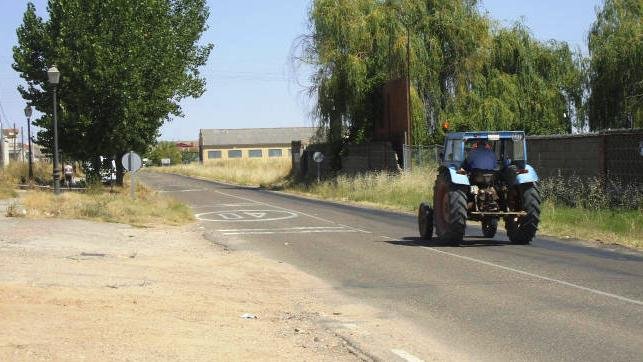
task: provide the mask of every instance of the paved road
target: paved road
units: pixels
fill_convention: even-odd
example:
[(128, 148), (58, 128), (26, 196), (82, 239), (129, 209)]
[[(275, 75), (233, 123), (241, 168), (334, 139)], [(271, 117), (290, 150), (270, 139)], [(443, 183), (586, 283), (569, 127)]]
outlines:
[[(235, 247), (254, 250), (273, 258), (285, 261), (327, 281), (347, 295), (413, 322), (431, 338), (473, 360), (536, 360), (643, 361), (643, 254), (625, 250), (611, 250), (540, 238), (528, 246), (509, 246), (505, 235), (500, 232), (494, 240), (483, 239), (479, 228), (469, 226), (465, 246), (454, 247), (419, 243), (415, 216), (303, 199), (266, 191), (234, 187), (177, 176), (147, 173), (143, 177), (145, 182), (190, 204), (206, 228), (219, 240)], [(413, 344), (422, 345), (424, 336), (419, 334)]]

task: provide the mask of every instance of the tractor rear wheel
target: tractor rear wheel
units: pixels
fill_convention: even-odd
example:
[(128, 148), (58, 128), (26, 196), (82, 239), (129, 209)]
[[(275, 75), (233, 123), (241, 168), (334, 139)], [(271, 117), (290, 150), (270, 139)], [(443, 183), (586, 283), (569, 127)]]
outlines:
[(466, 195), (464, 189), (457, 185), (452, 184), (446, 176), (442, 175), (438, 177), (434, 190), (434, 223), (437, 235), (441, 240), (453, 243), (458, 243), (462, 241), (465, 233), (467, 213), (467, 208)]
[(484, 237), (489, 238), (493, 238), (495, 235), (497, 230), (498, 222), (498, 218), (493, 217), (491, 218), (487, 218), (482, 221), (482, 229)]
[(517, 218), (509, 218), (506, 222), (506, 226), (507, 234), (512, 244), (525, 245), (530, 243), (535, 236), (538, 226), (540, 218), (540, 209), (541, 197), (538, 189), (535, 184), (528, 184), (520, 187), (522, 211), (526, 211), (526, 215)]
[(420, 237), (421, 240), (431, 240), (433, 233), (433, 211), (428, 204), (423, 202), (420, 205), (418, 212), (418, 221)]

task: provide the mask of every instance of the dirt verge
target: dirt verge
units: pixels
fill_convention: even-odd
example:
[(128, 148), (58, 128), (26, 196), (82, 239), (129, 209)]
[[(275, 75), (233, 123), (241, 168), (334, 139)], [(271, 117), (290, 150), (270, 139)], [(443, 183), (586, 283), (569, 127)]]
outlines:
[[(11, 219), (0, 216), (0, 326), (0, 360), (141, 360), (145, 359), (212, 360), (357, 360), (349, 343), (319, 323), (328, 307), (322, 307), (305, 291), (322, 288), (317, 280), (308, 277), (284, 264), (241, 252), (232, 253), (203, 239), (195, 227), (141, 229), (122, 225), (72, 220), (45, 220)], [(257, 319), (241, 319), (244, 312), (256, 315)]]

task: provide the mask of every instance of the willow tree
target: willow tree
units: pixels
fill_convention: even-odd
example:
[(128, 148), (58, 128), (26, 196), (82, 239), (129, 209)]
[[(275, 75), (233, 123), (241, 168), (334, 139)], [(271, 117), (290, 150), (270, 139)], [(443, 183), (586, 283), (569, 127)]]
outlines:
[[(495, 26), (492, 20), (481, 14), (474, 0), (402, 0), (397, 2), (372, 0), (315, 0), (311, 7), (309, 33), (303, 37), (298, 60), (314, 66), (317, 71), (311, 80), (310, 94), (316, 98), (316, 113), (322, 124), (330, 127), (331, 141), (347, 136), (350, 141), (369, 141), (374, 125), (382, 116), (381, 88), (388, 80), (410, 76), (414, 143), (427, 143), (440, 137), (440, 132), (429, 135), (430, 127), (447, 122), (455, 130), (508, 129), (524, 129), (531, 133), (552, 133), (568, 131), (571, 118), (581, 117), (582, 73), (579, 67), (579, 56), (564, 43), (555, 42), (543, 43), (536, 41), (521, 24), (506, 29)], [(407, 41), (410, 45), (410, 72), (406, 71)]]
[(52, 135), (51, 124), (52, 104), (50, 86), (47, 82), (46, 69), (55, 64), (61, 72), (59, 91), (59, 121), (60, 147), (65, 155), (74, 159), (96, 161), (100, 155), (117, 157), (130, 149), (142, 153), (157, 140), (160, 126), (171, 117), (182, 115), (180, 101), (187, 97), (198, 97), (205, 91), (205, 80), (200, 76), (199, 67), (206, 63), (212, 46), (197, 44), (205, 29), (209, 13), (204, 0), (49, 0), (47, 10), (50, 18), (46, 21), (39, 17), (33, 4), (28, 2), (22, 25), (17, 29), (18, 45), (13, 48), (14, 68), (27, 83), (27, 87), (18, 87), (23, 97), (45, 115), (33, 122), (43, 130), (38, 133), (38, 142), (52, 149)]
[(597, 18), (592, 26), (588, 37), (590, 56), (590, 66), (589, 81), (590, 95), (588, 105), (589, 120), (591, 129), (643, 127), (643, 24), (641, 20), (643, 16), (643, 3), (639, 0), (606, 0), (603, 7), (597, 12)]

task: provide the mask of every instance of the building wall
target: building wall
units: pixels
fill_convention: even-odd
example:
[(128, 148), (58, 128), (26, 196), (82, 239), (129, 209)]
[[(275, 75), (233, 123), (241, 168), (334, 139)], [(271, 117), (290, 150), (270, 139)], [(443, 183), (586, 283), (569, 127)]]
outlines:
[[(290, 159), (291, 155), (291, 145), (255, 145), (253, 146), (234, 147), (232, 146), (221, 147), (213, 146), (204, 146), (201, 155), (203, 163), (221, 160), (236, 159), (262, 159), (266, 160), (273, 159)], [(235, 158), (229, 157), (229, 151), (237, 152), (241, 152), (241, 158)], [(270, 157), (270, 150), (280, 150), (282, 155)], [(220, 154), (220, 158), (214, 158), (212, 152), (217, 152)], [(261, 157), (251, 157), (251, 155), (256, 155), (259, 150), (261, 151)]]

